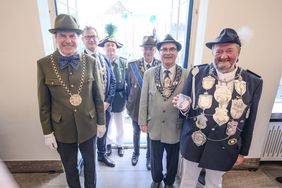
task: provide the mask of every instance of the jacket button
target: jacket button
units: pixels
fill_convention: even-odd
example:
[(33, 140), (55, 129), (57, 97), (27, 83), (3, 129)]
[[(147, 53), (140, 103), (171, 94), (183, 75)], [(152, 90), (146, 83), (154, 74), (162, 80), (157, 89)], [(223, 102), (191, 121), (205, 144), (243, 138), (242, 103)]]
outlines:
[(69, 71), (69, 75), (72, 75), (74, 73), (70, 72)]
[(163, 120), (162, 123), (165, 123), (165, 120)]
[(77, 112), (77, 109), (74, 109), (74, 112)]
[(167, 110), (163, 110), (163, 113), (167, 112), (165, 111)]
[(223, 145), (222, 149), (225, 150), (226, 149)]
[(72, 84), (69, 86), (73, 88), (75, 86)]
[(213, 131), (215, 131), (215, 128), (210, 129)]

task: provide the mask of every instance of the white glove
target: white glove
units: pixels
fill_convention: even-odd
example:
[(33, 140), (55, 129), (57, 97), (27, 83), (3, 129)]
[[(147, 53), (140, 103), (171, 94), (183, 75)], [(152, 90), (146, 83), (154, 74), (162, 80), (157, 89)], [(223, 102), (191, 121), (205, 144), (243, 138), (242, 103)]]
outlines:
[(97, 125), (97, 136), (98, 138), (102, 138), (104, 135), (106, 131), (106, 126), (104, 125)]
[(48, 147), (54, 150), (56, 150), (58, 146), (57, 147), (57, 143), (54, 135), (53, 132), (51, 134), (45, 135), (44, 134), (45, 140), (45, 145), (50, 146)]

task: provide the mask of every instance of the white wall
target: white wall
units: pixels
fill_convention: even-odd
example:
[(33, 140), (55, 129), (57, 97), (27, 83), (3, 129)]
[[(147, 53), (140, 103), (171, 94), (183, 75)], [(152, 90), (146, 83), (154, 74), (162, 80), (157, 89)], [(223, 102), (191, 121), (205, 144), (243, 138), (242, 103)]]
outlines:
[[(196, 41), (198, 45), (205, 45), (206, 42), (211, 41), (216, 37), (223, 28), (227, 27), (231, 27), (237, 30), (244, 28), (245, 30), (249, 30), (248, 41), (243, 38), (243, 43), (238, 65), (251, 70), (262, 76), (264, 82), (263, 91), (258, 112), (257, 120), (255, 126), (254, 135), (249, 157), (256, 158), (260, 158), (268, 124), (271, 113), (274, 100), (282, 73), (282, 53), (281, 49), (282, 39), (281, 35), (282, 31), (282, 21), (281, 23), (282, 13), (281, 9), (282, 5), (282, 0), (235, 0), (201, 0), (201, 3), (208, 3), (208, 6), (206, 18), (199, 19), (199, 25), (204, 25), (198, 29), (200, 29), (197, 39), (202, 37), (205, 39)], [(211, 63), (211, 52), (208, 48), (204, 47), (204, 51), (197, 52), (198, 47), (196, 50), (197, 55), (202, 53), (201, 62), (195, 62), (195, 64), (207, 63)], [(202, 36), (200, 35), (203, 28), (205, 32)], [(199, 14), (203, 13), (200, 8)], [(198, 17), (198, 13), (194, 15)], [(206, 21), (206, 24), (201, 23)]]
[(0, 95), (0, 157), (4, 160), (46, 160), (58, 159), (56, 152), (50, 151), (44, 144), (44, 140), (39, 119), (37, 100), (36, 71), (36, 61), (45, 55), (43, 41), (40, 29), (40, 22), (36, 0), (22, 1), (11, 0), (9, 1), (0, 1), (0, 20), (1, 30), (0, 32), (1, 42), (0, 50), (1, 54), (0, 67), (0, 84), (1, 88)]

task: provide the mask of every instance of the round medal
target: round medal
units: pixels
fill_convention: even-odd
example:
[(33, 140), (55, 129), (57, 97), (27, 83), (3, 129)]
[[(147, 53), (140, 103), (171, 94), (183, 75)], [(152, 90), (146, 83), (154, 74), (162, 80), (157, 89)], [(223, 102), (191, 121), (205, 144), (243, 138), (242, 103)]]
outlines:
[(70, 101), (71, 105), (75, 106), (79, 106), (81, 104), (82, 100), (81, 96), (78, 94), (73, 94), (72, 96), (71, 94)]

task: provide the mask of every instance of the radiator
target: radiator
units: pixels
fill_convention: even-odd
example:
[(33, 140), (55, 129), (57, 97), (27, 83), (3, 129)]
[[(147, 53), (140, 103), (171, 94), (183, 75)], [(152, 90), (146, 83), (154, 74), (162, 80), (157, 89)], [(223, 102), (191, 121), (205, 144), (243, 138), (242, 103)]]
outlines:
[(263, 152), (261, 157), (261, 161), (278, 161), (282, 160), (282, 122), (270, 122), (269, 125), (266, 138), (264, 147)]

